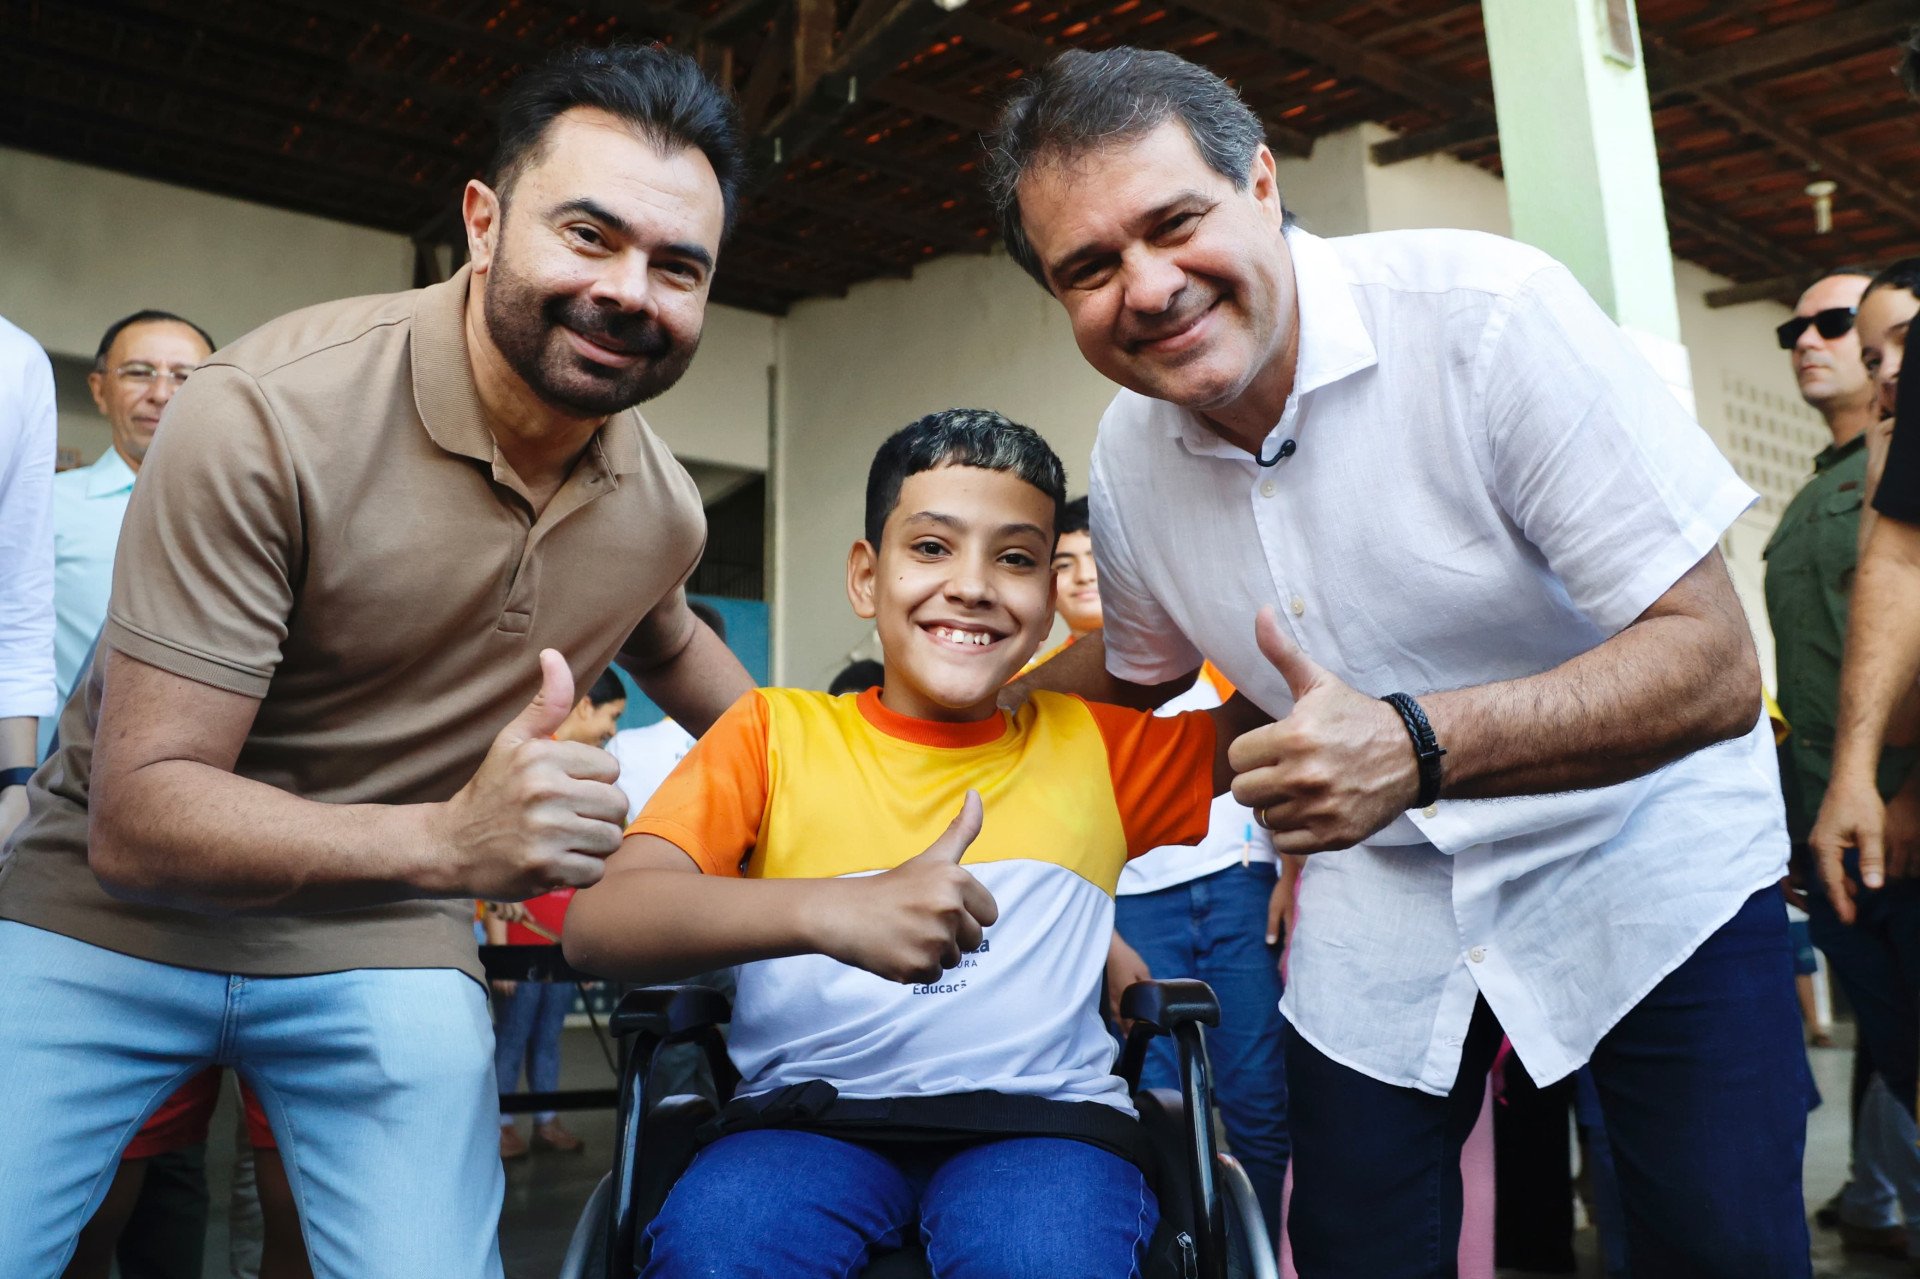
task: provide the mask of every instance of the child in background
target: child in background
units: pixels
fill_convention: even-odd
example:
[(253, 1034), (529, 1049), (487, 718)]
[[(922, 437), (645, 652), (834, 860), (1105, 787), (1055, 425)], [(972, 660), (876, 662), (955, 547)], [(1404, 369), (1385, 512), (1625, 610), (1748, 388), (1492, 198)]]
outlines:
[[(498, 996), (495, 1066), (501, 1093), (516, 1092), (524, 1065), (529, 1091), (545, 1093), (559, 1089), (560, 1037), (577, 991), (572, 983), (496, 981), (490, 983)], [(555, 739), (605, 747), (626, 704), (626, 692), (612, 671), (603, 672), (554, 733)], [(549, 945), (558, 941), (574, 889), (554, 890), (523, 903), (530, 922), (508, 922), (490, 914), (485, 923), (490, 944)], [(536, 1113), (531, 1146), (567, 1153), (580, 1153), (585, 1145), (560, 1122), (556, 1111)], [(509, 1114), (500, 1114), (500, 1150), (503, 1161), (524, 1157), (530, 1148)]]
[(917, 1233), (936, 1274), (1106, 1278), (1136, 1272), (1159, 1212), (1141, 1167), (1140, 1135), (1096, 998), (1113, 924), (1113, 887), (1128, 856), (1204, 835), (1212, 795), (1229, 783), (1226, 744), (1260, 719), (1242, 699), (1214, 712), (1162, 718), (1042, 692), (1010, 716), (996, 698), (1045, 637), (1052, 615), (1051, 555), (1065, 476), (1040, 436), (989, 411), (950, 410), (921, 419), (883, 444), (869, 475), (865, 534), (848, 555), (848, 594), (857, 615), (876, 621), (886, 656), (882, 687), (853, 695), (762, 689), (730, 708), (654, 795), (599, 883), (575, 897), (565, 945), (576, 966), (621, 979), (650, 982), (722, 964), (740, 965), (730, 1050), (743, 1078), (737, 1097), (648, 1230), (647, 1276), (842, 1276)]

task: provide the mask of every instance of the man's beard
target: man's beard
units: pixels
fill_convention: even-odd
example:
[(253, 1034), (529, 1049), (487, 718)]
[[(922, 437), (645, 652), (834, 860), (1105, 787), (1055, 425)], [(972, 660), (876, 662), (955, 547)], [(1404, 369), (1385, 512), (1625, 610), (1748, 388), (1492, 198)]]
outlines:
[[(584, 417), (605, 417), (656, 397), (676, 384), (686, 371), (699, 345), (699, 334), (682, 344), (651, 315), (608, 311), (581, 297), (562, 294), (542, 295), (534, 283), (517, 275), (499, 254), (487, 275), (483, 298), (483, 313), (490, 335), (511, 368), (543, 401), (565, 412)], [(638, 363), (617, 368), (591, 361), (575, 351), (558, 331), (563, 327), (615, 351), (640, 355)]]

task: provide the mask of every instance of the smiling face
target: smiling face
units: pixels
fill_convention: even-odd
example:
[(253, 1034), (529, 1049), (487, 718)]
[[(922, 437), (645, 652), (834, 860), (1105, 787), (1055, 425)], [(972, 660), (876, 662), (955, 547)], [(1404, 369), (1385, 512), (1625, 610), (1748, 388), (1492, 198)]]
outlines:
[(724, 223), (723, 198), (713, 168), (699, 149), (661, 147), (610, 113), (576, 106), (550, 124), (539, 148), (505, 193), (506, 203), (477, 181), (469, 186), (467, 214), (475, 273), (483, 279), (487, 335), (511, 369), (541, 400), (565, 414), (600, 419), (662, 393), (681, 378), (699, 345), (709, 287)]
[(1103, 622), (1097, 572), (1090, 534), (1085, 531), (1061, 533), (1051, 559), (1057, 612), (1075, 636), (1082, 636), (1101, 627)]
[(876, 621), (885, 655), (884, 702), (895, 712), (923, 719), (949, 721), (981, 720), (996, 713), (999, 690), (1030, 658), (1050, 628), (1053, 603), (1048, 557), (1053, 545), (1054, 502), (1047, 494), (1011, 473), (952, 464), (906, 477), (877, 547), (863, 540), (853, 545), (848, 564), (848, 592), (856, 615)]
[(1879, 412), (1884, 416), (1894, 415), (1899, 379), (1907, 335), (1916, 314), (1920, 314), (1920, 301), (1911, 291), (1893, 286), (1883, 286), (1866, 295), (1861, 302), (1855, 328), (1863, 359), (1863, 367), (1871, 378), (1877, 394)]
[(206, 360), (211, 350), (192, 326), (168, 319), (131, 324), (117, 334), (103, 360), (103, 367), (89, 374), (88, 383), (97, 407), (110, 423), (113, 447), (137, 473), (150, 446), (162, 413), (177, 389), (191, 371)]
[[(1871, 391), (1862, 362), (1858, 324), (1837, 338), (1823, 338), (1815, 326), (1809, 325), (1794, 344), (1791, 356), (1801, 395), (1807, 403), (1831, 418), (1839, 411), (1856, 409), (1870, 397)], [(1795, 316), (1808, 317), (1827, 310), (1857, 306), (1869, 280), (1859, 275), (1835, 275), (1814, 283), (1801, 297), (1795, 307)]]
[(1052, 291), (1066, 308), (1082, 355), (1101, 373), (1129, 389), (1209, 416), (1230, 408), (1260, 384), (1292, 380), (1286, 357), (1294, 325), (1292, 267), (1282, 234), (1283, 213), (1270, 152), (1259, 149), (1245, 190), (1209, 167), (1184, 126), (1175, 119), (1141, 136), (1070, 157), (1043, 159), (1019, 181), (1020, 218)]

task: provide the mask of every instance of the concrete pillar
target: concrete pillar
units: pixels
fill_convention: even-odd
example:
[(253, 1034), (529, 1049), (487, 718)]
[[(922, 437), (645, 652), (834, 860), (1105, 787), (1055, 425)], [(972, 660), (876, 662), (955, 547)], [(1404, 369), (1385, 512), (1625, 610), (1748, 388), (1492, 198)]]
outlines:
[[(1680, 334), (1675, 288), (1634, 0), (1482, 0), (1507, 193), (1515, 237), (1539, 247), (1567, 265), (1601, 306), (1631, 334), (1690, 410), (1693, 406), (1690, 371)], [(1610, 17), (1633, 51), (1629, 61), (1611, 51)]]

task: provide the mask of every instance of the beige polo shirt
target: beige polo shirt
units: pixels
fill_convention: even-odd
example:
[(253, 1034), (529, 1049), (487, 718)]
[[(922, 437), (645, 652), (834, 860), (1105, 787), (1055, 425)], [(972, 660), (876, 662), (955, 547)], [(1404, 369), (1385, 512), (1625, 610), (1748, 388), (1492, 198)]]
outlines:
[[(585, 688), (639, 623), (655, 619), (643, 646), (656, 661), (676, 654), (693, 633), (676, 603), (704, 545), (705, 523), (695, 483), (633, 410), (609, 419), (537, 519), (521, 482), (498, 451), (482, 415), (461, 327), (469, 275), (424, 290), (327, 304), (280, 318), (219, 352), (176, 394), (126, 514), (103, 645), (182, 676), (260, 700), (235, 773), (319, 803), (401, 803), (447, 800), (472, 776), (494, 736), (537, 692), (539, 649), (559, 649)], [(98, 663), (62, 712), (60, 750), (30, 785), (30, 810), (0, 867), (0, 916), (142, 958), (198, 969), (256, 975), (302, 974), (371, 967), (457, 967), (478, 976), (469, 902), (423, 901), (307, 916), (213, 916), (114, 900), (86, 865), (89, 766), (100, 694)]]

